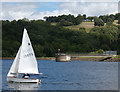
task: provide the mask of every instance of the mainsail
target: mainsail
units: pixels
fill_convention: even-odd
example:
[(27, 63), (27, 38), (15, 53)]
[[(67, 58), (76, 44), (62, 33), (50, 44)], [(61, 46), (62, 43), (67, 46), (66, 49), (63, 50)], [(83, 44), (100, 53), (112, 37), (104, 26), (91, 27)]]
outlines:
[(24, 31), (22, 41), (21, 50), (20, 59), (18, 72), (21, 73), (27, 73), (34, 74), (38, 74), (38, 68), (37, 63), (34, 52), (32, 46), (31, 42), (30, 41), (29, 37), (27, 33), (27, 31), (25, 28)]
[(27, 33), (27, 31), (25, 28), (24, 31), (22, 40), (22, 44), (19, 50), (13, 63), (11, 67), (10, 71), (9, 71), (7, 76), (14, 76), (10, 73), (22, 73), (35, 74), (39, 74), (38, 70), (37, 61), (35, 57), (34, 51), (33, 50), (32, 45), (30, 41), (29, 37)]

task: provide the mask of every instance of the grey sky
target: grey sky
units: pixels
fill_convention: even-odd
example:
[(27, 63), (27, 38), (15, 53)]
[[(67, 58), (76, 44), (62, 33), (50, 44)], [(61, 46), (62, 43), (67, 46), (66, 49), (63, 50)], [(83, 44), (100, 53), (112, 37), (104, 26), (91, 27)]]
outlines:
[[(80, 1), (82, 2), (56, 2), (58, 3), (52, 2), (53, 3), (47, 2), (44, 3), (40, 2), (16, 2), (18, 3), (14, 2), (10, 3), (11, 2), (2, 3), (2, 12), (0, 12), (1, 14), (0, 19), (9, 20), (18, 19), (25, 18), (23, 17), (30, 19), (43, 19), (43, 17), (48, 16), (56, 16), (64, 14), (72, 14), (76, 16), (76, 15), (81, 14), (86, 14), (88, 16), (96, 16), (108, 14), (113, 14), (118, 13), (118, 2), (115, 2), (116, 1), (112, 2), (87, 2), (91, 0), (88, 0), (86, 3), (85, 0)], [(47, 3), (47, 8), (46, 6)], [(112, 1), (114, 1), (112, 0), (110, 0)]]

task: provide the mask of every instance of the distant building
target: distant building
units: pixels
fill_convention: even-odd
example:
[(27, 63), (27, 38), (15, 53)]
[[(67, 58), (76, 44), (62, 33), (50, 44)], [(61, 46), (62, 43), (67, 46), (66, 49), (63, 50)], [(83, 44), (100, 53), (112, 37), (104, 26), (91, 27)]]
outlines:
[(116, 56), (117, 55), (117, 51), (105, 51), (105, 53), (103, 54), (108, 55), (112, 55)]
[(93, 18), (92, 21), (89, 19), (84, 19), (84, 22), (93, 22), (94, 20)]

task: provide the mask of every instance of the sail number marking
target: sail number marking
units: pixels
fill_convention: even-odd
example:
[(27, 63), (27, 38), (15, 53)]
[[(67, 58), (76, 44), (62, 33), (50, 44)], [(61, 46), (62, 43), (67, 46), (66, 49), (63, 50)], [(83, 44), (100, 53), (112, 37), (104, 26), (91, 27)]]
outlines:
[(25, 55), (24, 56), (24, 57), (28, 57), (33, 56), (33, 53), (29, 53)]

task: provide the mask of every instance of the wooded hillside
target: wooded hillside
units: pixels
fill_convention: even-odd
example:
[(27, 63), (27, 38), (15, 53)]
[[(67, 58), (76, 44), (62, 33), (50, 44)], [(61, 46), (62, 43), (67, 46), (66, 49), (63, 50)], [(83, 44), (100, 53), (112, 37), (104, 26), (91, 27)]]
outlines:
[[(120, 55), (120, 29), (119, 20), (117, 24), (113, 24), (114, 20), (118, 20), (120, 18), (119, 14), (115, 14), (117, 15), (106, 15), (92, 18), (92, 20), (90, 16), (90, 19), (85, 16), (80, 15), (78, 16), (80, 17), (75, 17), (72, 15), (64, 15), (64, 17), (63, 18), (59, 17), (55, 17), (56, 19), (59, 18), (59, 21), (50, 20), (50, 17), (46, 17), (46, 21), (40, 20), (27, 20), (26, 18), (16, 21), (17, 20), (10, 21), (6, 20), (2, 21), (2, 53), (3, 57), (11, 57), (15, 56), (21, 43), (23, 31), (24, 28), (26, 28), (30, 37), (33, 47), (35, 51), (36, 56), (38, 57), (45, 56), (43, 57), (55, 56), (55, 52), (56, 53), (58, 48), (61, 49), (61, 52), (72, 53), (74, 52), (79, 53), (86, 53), (96, 51), (100, 49), (107, 50), (117, 50)], [(95, 26), (92, 27), (89, 32), (86, 32), (85, 28), (80, 28), (76, 30), (71, 28), (72, 29), (64, 27), (66, 26), (68, 27), (72, 25), (77, 25), (82, 23), (83, 22), (88, 21), (93, 23), (94, 22)], [(56, 21), (56, 25), (52, 25), (50, 24), (54, 22), (55, 23)], [(98, 23), (102, 23), (102, 22), (106, 25), (102, 25)], [(66, 23), (70, 23), (70, 25), (66, 25)], [(73, 23), (72, 19), (73, 17), (74, 21)], [(78, 22), (77, 18), (80, 20)], [(97, 24), (95, 24), (96, 20), (97, 22)], [(70, 17), (70, 16), (72, 16), (71, 20)], [(106, 21), (105, 19), (106, 17)]]

